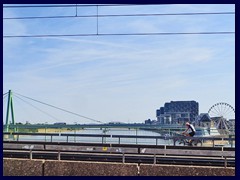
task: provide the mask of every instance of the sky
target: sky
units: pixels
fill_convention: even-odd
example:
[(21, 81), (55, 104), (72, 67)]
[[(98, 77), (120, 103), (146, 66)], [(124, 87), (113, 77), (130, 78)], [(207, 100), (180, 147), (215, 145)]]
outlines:
[[(148, 16), (122, 16), (54, 18), (22, 19), (6, 19), (15, 17), (68, 16), (85, 16), (97, 14), (97, 6), (79, 7), (63, 7), (3, 8), (3, 75), (3, 92), (7, 93), (11, 89), (13, 93), (13, 99), (15, 122), (46, 123), (63, 122), (70, 123), (95, 123), (99, 121), (105, 123), (114, 121), (128, 123), (142, 123), (147, 119), (156, 119), (156, 110), (163, 106), (167, 102), (196, 100), (199, 104), (199, 113), (206, 113), (215, 103), (224, 102), (235, 108), (235, 34), (201, 34), (161, 35), (115, 35), (117, 34), (152, 33), (184, 33), (207, 32), (235, 32), (235, 14), (176, 15)], [(233, 4), (171, 4), (166, 5), (107, 6), (98, 6), (98, 15), (154, 14), (236, 12)], [(41, 35), (61, 35), (87, 34), (90, 36), (20, 37), (10, 37), (6, 36)], [(7, 97), (3, 96), (4, 110), (3, 116), (6, 116)], [(88, 34), (114, 34), (114, 35), (94, 36)], [(52, 107), (53, 106), (66, 110), (65, 112)], [(70, 115), (67, 111), (75, 113)], [(88, 119), (80, 116), (92, 118)]]

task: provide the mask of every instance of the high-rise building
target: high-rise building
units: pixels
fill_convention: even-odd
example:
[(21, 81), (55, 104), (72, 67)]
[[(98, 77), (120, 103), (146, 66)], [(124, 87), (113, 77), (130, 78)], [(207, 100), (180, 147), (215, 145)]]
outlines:
[(165, 102), (164, 107), (159, 107), (161, 108), (156, 110), (157, 121), (161, 124), (181, 124), (187, 121), (191, 122), (194, 121), (196, 116), (198, 116), (199, 112), (199, 107), (198, 102), (194, 101), (171, 101), (170, 103), (166, 103)]

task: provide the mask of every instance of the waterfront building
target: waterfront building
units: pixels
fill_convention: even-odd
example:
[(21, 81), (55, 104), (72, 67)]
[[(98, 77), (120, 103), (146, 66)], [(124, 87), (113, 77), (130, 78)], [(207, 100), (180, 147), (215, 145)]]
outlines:
[(193, 122), (198, 115), (199, 111), (199, 106), (198, 102), (194, 101), (172, 101), (164, 104), (164, 107), (160, 107), (160, 109), (157, 109), (156, 113), (157, 121), (161, 124), (184, 124), (186, 121)]
[(213, 127), (213, 122), (210, 117), (208, 113), (202, 113), (196, 117), (196, 122), (195, 120), (196, 125), (200, 126), (201, 127), (206, 127), (208, 128)]

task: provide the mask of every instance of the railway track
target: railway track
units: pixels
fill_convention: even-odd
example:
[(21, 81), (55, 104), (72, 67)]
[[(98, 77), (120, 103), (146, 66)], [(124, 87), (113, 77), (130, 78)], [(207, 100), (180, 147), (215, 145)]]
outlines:
[(56, 142), (11, 141), (3, 141), (3, 157), (8, 158), (20, 158), (35, 159), (58, 160), (88, 161), (109, 162), (135, 163), (144, 164), (158, 164), (185, 165), (208, 166), (235, 167), (235, 148), (211, 147), (194, 147), (180, 146), (152, 145), (115, 144), (89, 143), (78, 143)]
[(169, 156), (150, 154), (141, 154), (133, 153), (129, 154), (119, 153), (115, 153), (81, 152), (58, 151), (56, 150), (33, 150), (11, 149), (6, 149), (6, 147), (3, 151), (3, 158), (18, 158), (35, 159), (58, 160), (88, 161), (109, 162), (137, 163), (141, 164), (156, 164), (187, 165), (204, 166), (231, 167), (235, 167), (235, 158), (214, 157), (182, 156)]

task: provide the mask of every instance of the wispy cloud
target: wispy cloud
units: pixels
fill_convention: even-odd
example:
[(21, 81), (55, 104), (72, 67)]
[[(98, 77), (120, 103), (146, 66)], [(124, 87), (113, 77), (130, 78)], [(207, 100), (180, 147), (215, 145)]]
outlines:
[[(207, 112), (207, 107), (222, 99), (227, 101), (234, 106), (235, 91), (234, 84), (234, 50), (234, 35), (220, 35), (185, 35), (183, 36), (133, 36), (79, 37), (31, 38), (14, 38), (4, 39), (3, 45), (4, 53), (4, 71), (3, 88), (5, 92), (9, 89), (66, 109), (106, 122), (114, 120), (119, 121), (142, 122), (148, 118), (155, 118), (155, 110), (161, 106), (167, 101), (176, 100), (196, 100), (203, 104), (200, 108), (200, 112)], [(223, 18), (235, 18), (228, 16), (210, 18), (206, 16), (196, 17), (180, 17), (176, 16), (168, 17), (163, 16), (156, 18), (120, 18), (104, 19), (99, 22), (101, 32), (131, 32), (192, 31), (209, 30), (209, 25), (214, 21), (225, 22)], [(96, 21), (92, 19), (88, 22), (80, 19), (55, 21), (55, 25), (49, 26), (47, 20), (25, 21), (12, 20), (4, 22), (4, 34), (32, 34), (40, 32), (44, 34), (51, 33), (71, 33), (96, 31)], [(170, 6), (148, 6), (134, 7), (134, 12), (151, 12), (156, 13), (197, 11), (217, 11), (230, 10), (232, 6), (225, 8), (220, 5), (216, 6), (208, 5), (174, 5)], [(111, 10), (103, 8), (101, 13), (122, 13), (132, 12), (130, 7), (118, 12), (116, 7)], [(227, 29), (234, 28), (234, 24), (230, 23), (216, 24), (215, 30), (223, 27)], [(75, 118), (61, 115), (62, 120), (66, 118), (70, 122), (79, 121)], [(14, 16), (21, 15), (13, 11), (9, 15)], [(46, 121), (46, 116), (41, 118), (39, 114), (39, 121)], [(90, 9), (84, 13), (93, 13), (94, 9)], [(20, 119), (26, 119), (22, 113)], [(32, 120), (34, 121), (34, 113), (32, 113)], [(90, 122), (85, 119), (80, 122)], [(206, 94), (209, 94), (210, 98), (206, 98)], [(44, 22), (43, 27), (38, 25)]]

